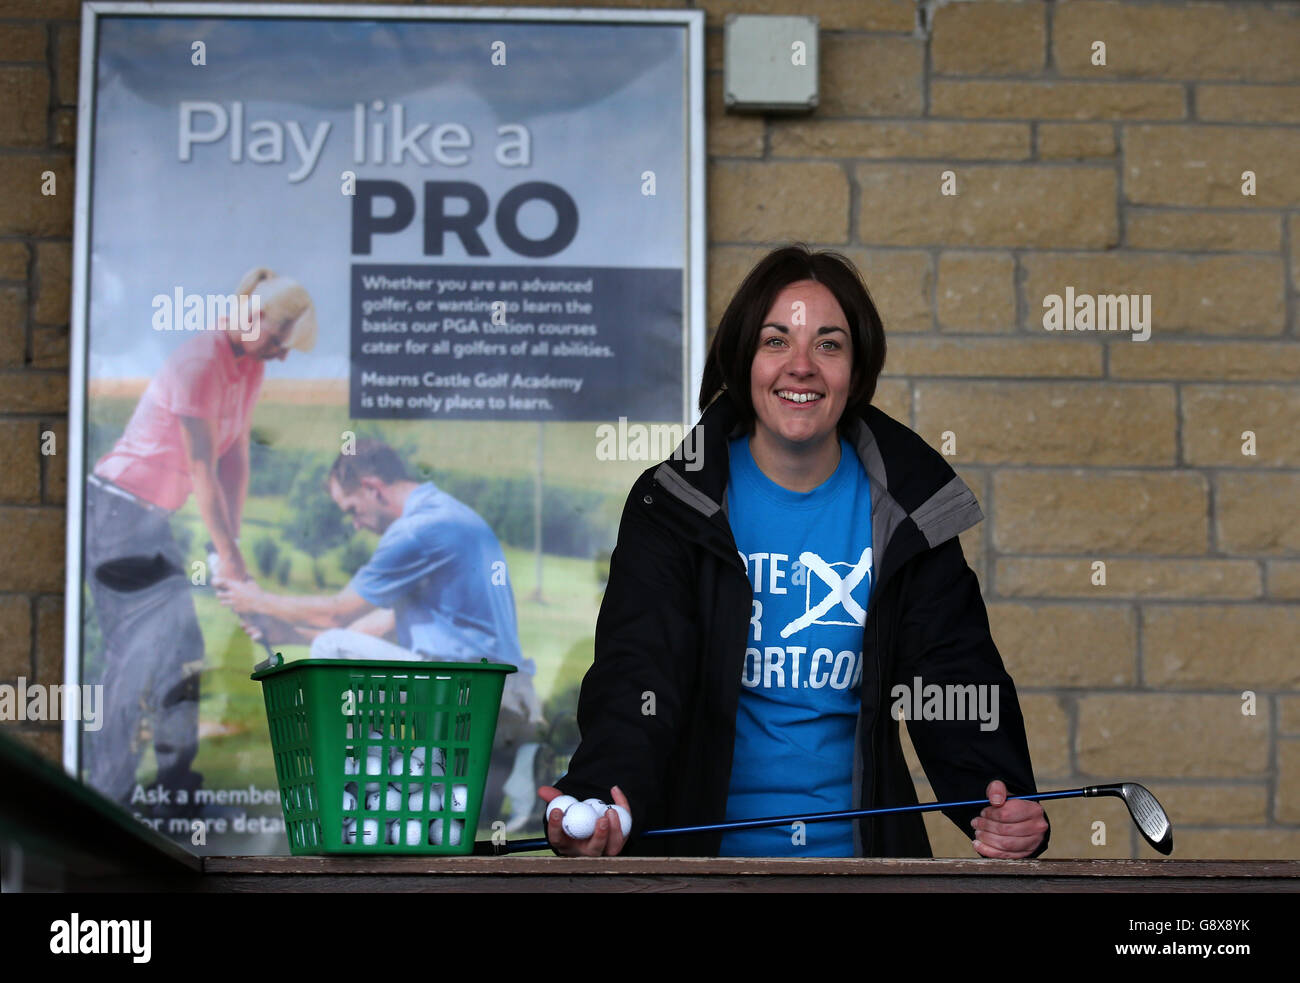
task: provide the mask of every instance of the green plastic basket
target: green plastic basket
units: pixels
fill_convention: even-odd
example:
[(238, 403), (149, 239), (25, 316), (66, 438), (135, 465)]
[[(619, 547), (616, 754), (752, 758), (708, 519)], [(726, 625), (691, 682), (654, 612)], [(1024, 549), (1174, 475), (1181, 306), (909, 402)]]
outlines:
[(283, 664), (279, 656), (258, 666), (251, 678), (262, 683), (286, 830), (292, 855), (347, 854), (470, 854), (473, 849), (506, 674), (517, 670), (514, 666), (494, 663), (382, 661), (310, 659)]

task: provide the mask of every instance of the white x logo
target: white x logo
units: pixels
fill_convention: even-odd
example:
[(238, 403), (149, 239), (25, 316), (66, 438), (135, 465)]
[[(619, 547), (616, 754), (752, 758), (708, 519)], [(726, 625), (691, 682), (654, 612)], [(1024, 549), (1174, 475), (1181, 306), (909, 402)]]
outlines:
[[(847, 566), (848, 564), (827, 564), (813, 552), (801, 552), (799, 559), (809, 573), (816, 573), (827, 585), (829, 589), (825, 597), (781, 630), (780, 637), (786, 638), (812, 624), (817, 623), (817, 619), (828, 612), (838, 603), (854, 618), (857, 625), (865, 625), (865, 611), (852, 596), (852, 592), (870, 571), (872, 558), (872, 548), (867, 546), (858, 561), (842, 579), (832, 566)], [(811, 593), (811, 576), (807, 581), (809, 604)], [(847, 622), (827, 622), (834, 624), (850, 624)]]

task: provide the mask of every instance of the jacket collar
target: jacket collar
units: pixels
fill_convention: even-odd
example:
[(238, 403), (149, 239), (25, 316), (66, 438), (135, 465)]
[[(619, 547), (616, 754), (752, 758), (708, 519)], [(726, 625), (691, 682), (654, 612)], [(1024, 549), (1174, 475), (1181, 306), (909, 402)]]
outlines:
[[(877, 584), (882, 583), (912, 555), (940, 544), (979, 523), (984, 516), (973, 493), (942, 456), (912, 430), (875, 407), (871, 406), (846, 429), (845, 438), (854, 446), (871, 482), (873, 549), (877, 565)], [(656, 482), (668, 493), (709, 521), (730, 531), (725, 513), (726, 491), (729, 475), (728, 441), (743, 432), (734, 406), (724, 394), (712, 403), (673, 454), (653, 472)]]

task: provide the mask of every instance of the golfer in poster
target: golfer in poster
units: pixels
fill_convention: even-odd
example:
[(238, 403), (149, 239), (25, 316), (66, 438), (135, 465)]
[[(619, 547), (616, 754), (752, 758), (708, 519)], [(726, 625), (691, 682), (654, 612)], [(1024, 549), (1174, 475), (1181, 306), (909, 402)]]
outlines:
[[(185, 560), (168, 520), (193, 495), (225, 577), (242, 581), (247, 575), (238, 540), (249, 477), (249, 449), (252, 409), (259, 398), (266, 361), (283, 360), (290, 349), (311, 351), (318, 329), (312, 300), (303, 286), (262, 267), (248, 272), (237, 287), (235, 309), (252, 310), (248, 322), (222, 315), (174, 349), (141, 397), (120, 439), (95, 465), (86, 485), (85, 565), (102, 639), (106, 725), (96, 740), (87, 744), (88, 782), (103, 794), (125, 805), (131, 800), (141, 755), (151, 739), (157, 762), (157, 783), (164, 793), (201, 786), (202, 776), (191, 769), (198, 745), (198, 672), (204, 660), (204, 644), (191, 595)], [(149, 738), (141, 736), (147, 719)]]
[[(332, 499), (357, 528), (381, 534), (377, 549), (340, 592), (319, 596), (291, 596), (266, 592), (254, 581), (215, 580), (221, 602), (242, 616), (269, 618), (276, 631), (287, 628), (300, 640), (310, 640), (310, 658), (422, 661), (488, 661), (516, 665), (520, 670), (506, 677), (485, 800), (486, 814), (494, 815), (500, 804), (503, 783), (519, 755), (530, 761), (537, 726), (545, 721), (533, 684), (534, 661), (523, 657), (519, 641), (513, 590), (502, 548), (492, 528), (475, 511), (429, 481), (413, 481), (399, 455), (381, 440), (363, 439), (356, 442), (355, 453), (339, 453), (325, 481)], [(511, 800), (530, 808), (532, 786), (515, 790)]]

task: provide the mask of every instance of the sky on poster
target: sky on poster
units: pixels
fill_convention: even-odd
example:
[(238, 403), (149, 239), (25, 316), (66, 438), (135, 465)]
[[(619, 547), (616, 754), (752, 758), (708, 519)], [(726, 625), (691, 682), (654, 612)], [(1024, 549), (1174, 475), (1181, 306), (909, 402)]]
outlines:
[[(262, 265), (301, 281), (315, 300), (320, 331), (316, 350), (268, 367), (268, 377), (345, 378), (347, 374), (352, 199), (342, 194), (340, 174), (400, 181), (414, 194), (418, 214), (404, 232), (376, 237), (372, 253), (357, 262), (548, 266), (685, 267), (685, 27), (640, 25), (263, 19), (106, 18), (101, 19), (94, 162), (90, 300), (90, 378), (151, 376), (187, 334), (163, 334), (150, 328), (155, 294), (230, 294), (246, 271)], [(508, 189), (526, 181), (552, 181), (576, 200), (578, 235), (567, 249), (542, 261), (519, 256), (507, 249), (496, 234), (493, 211), (479, 229), (490, 256), (468, 257), (457, 237), (447, 235), (443, 256), (423, 256), (423, 181), (465, 180), (483, 187), (492, 209)], [(428, 154), (430, 132), (442, 123), (461, 122), (471, 134), (467, 165), (355, 163), (353, 104), (383, 100), (383, 113), (366, 115), (392, 129), (392, 103), (404, 106), (406, 129), (429, 122), (421, 144)], [(232, 163), (230, 137), (194, 147), (190, 162), (178, 160), (180, 101), (243, 102), (244, 161)], [(248, 159), (250, 128), (256, 120), (297, 121), (309, 141), (321, 122), (331, 124), (318, 163), (305, 180), (290, 182), (301, 161), (286, 130), (282, 163), (254, 163)], [(523, 167), (502, 166), (495, 157), (498, 125), (522, 124), (531, 134), (531, 163)], [(521, 233), (542, 240), (554, 229), (554, 210), (534, 200), (518, 212)], [(191, 45), (205, 41), (207, 66), (191, 66)], [(655, 172), (657, 196), (641, 195), (641, 174)], [(490, 64), (495, 40), (506, 43), (506, 67)], [(211, 116), (196, 118), (195, 129), (212, 127)]]

